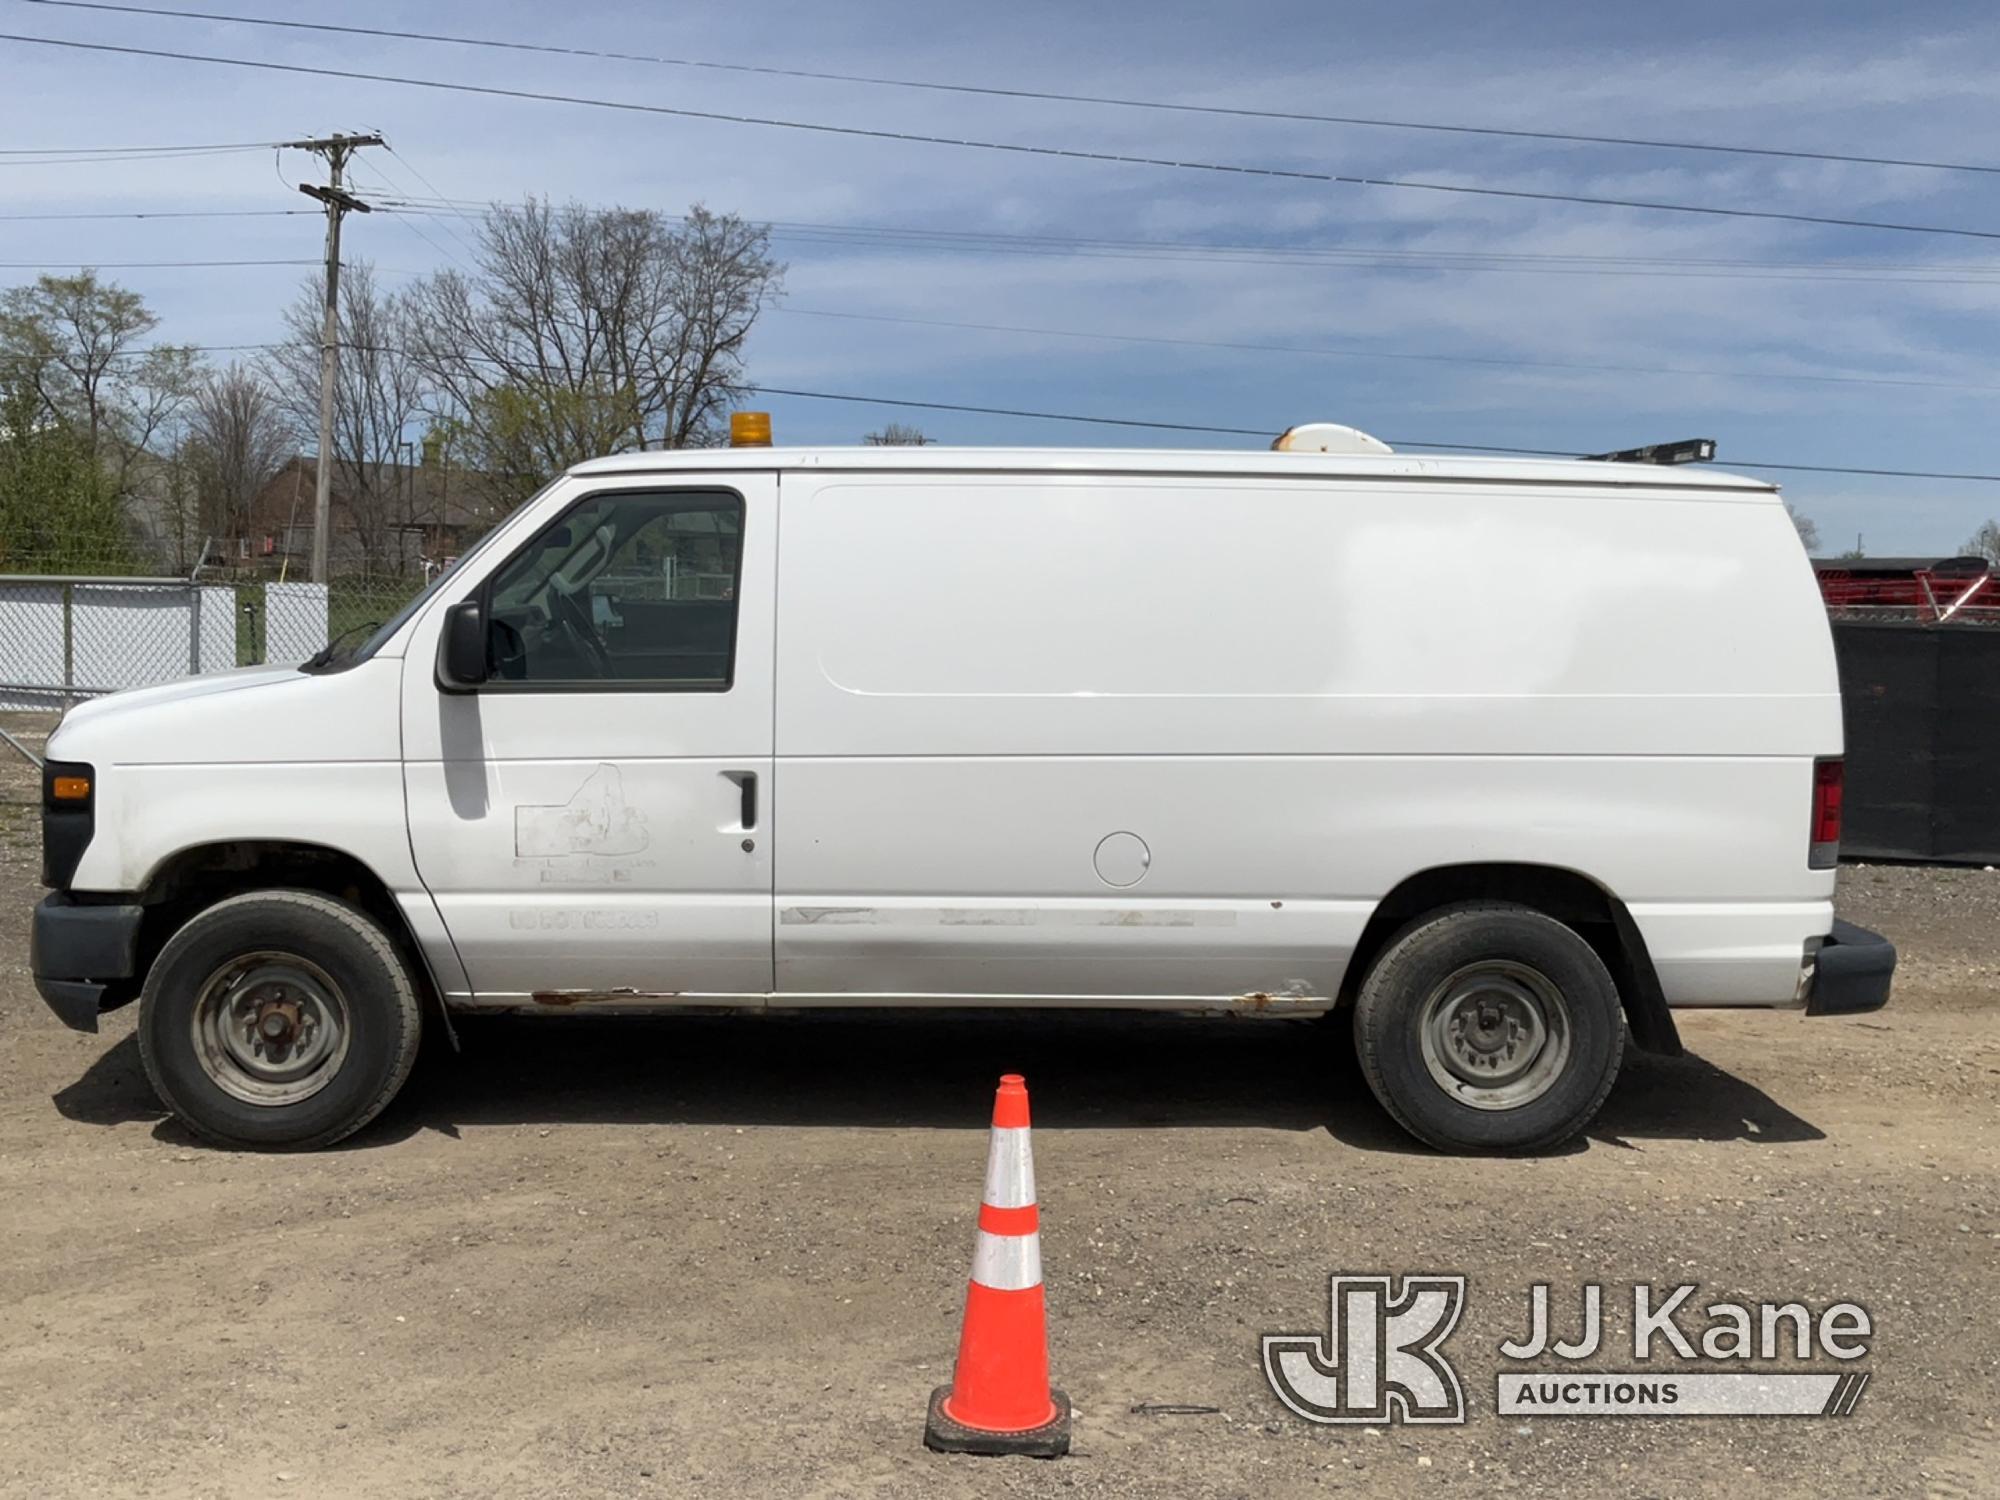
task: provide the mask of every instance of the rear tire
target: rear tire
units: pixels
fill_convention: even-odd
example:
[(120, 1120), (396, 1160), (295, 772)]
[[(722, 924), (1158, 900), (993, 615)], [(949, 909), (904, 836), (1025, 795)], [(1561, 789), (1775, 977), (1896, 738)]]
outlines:
[(164, 1104), (193, 1131), (224, 1144), (261, 1149), (309, 1149), (337, 1142), (372, 1120), (404, 1084), (417, 1053), (422, 1024), (418, 996), (407, 968), (383, 929), (364, 913), (327, 896), (305, 891), (262, 891), (230, 897), (194, 916), (168, 941), (147, 976), (140, 1000), (138, 1039), (146, 1073)]
[(1413, 921), (1392, 938), (1361, 984), (1355, 1011), (1355, 1041), (1363, 1073), (1385, 1109), (1412, 1135), (1441, 1150), (1457, 1152), (1530, 1151), (1553, 1147), (1581, 1131), (1596, 1114), (1616, 1078), (1624, 1042), (1624, 1021), (1615, 983), (1594, 949), (1572, 929), (1531, 908), (1505, 903), (1469, 903), (1440, 909)]

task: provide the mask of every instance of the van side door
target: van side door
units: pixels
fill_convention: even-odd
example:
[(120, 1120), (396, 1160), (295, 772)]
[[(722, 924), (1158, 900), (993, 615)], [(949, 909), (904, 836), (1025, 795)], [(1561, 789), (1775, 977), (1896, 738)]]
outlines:
[(1200, 477), (905, 471), (788, 474), (785, 486), (776, 746), (786, 814), (776, 913), (780, 994), (985, 1003), (1197, 1004), (1275, 1010), (1324, 1006), (1373, 906), (1352, 893), (1352, 856), (1322, 833), (1352, 801), (1332, 755), (1340, 727), (1325, 655), (1273, 649), (1274, 641), (1323, 638), (1328, 578), (1344, 556), (1343, 505), (1290, 484)]
[[(490, 1007), (640, 1004), (768, 993), (772, 984), (771, 749), (777, 479), (773, 474), (733, 473), (707, 480), (666, 473), (576, 480), (544, 524), (462, 586), (445, 588), (410, 643), (404, 678), (405, 783), (412, 853), (468, 973), (471, 991), (452, 1002)], [(435, 666), (439, 626), (450, 605), (470, 597), (484, 601), (490, 679), (469, 693), (440, 687)]]

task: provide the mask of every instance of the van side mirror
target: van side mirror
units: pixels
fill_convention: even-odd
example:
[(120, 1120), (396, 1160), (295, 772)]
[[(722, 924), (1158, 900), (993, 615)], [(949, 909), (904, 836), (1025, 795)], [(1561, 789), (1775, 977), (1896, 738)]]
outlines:
[(447, 612), (439, 648), (437, 675), (439, 686), (447, 691), (458, 692), (470, 691), (488, 679), (487, 630), (481, 602), (476, 598), (455, 604)]

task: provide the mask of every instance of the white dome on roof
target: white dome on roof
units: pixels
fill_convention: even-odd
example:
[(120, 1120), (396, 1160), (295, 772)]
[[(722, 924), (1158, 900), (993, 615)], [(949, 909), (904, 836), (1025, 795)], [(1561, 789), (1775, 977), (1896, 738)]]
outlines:
[(1346, 425), (1322, 422), (1301, 424), (1290, 427), (1271, 444), (1273, 451), (1335, 454), (1387, 454), (1393, 451), (1387, 444), (1367, 433)]

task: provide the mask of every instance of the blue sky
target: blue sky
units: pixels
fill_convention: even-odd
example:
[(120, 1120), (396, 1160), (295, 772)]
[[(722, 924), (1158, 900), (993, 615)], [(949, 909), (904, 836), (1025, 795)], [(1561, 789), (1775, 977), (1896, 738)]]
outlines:
[[(753, 338), (750, 375), (773, 386), (1258, 428), (1344, 420), (1388, 438), (1582, 450), (1713, 435), (1722, 458), (1998, 473), (2000, 242), (1280, 181), (958, 150), (1, 44), (0, 146), (18, 148), (257, 140), (377, 128), (399, 154), (369, 153), (363, 187), (486, 201), (540, 195), (681, 211), (692, 202), (790, 224), (1247, 245), (1265, 254), (1029, 253), (784, 235), (788, 294)], [(1180, 101), (2000, 163), (2000, 14), (1978, 5), (1449, 3), (1242, 5), (639, 4), (352, 0), (338, 11), (219, 0), (217, 8), (736, 62)], [(873, 127), (1161, 156), (2000, 230), (2000, 176), (1532, 142), (997, 99), (53, 9), (0, 0), (0, 29)], [(289, 185), (312, 175), (309, 159), (265, 152), (142, 163), (0, 167), (0, 213), (309, 207)], [(60, 263), (317, 256), (319, 223), (306, 217), (137, 222), (0, 221), (0, 261)], [(1870, 553), (1949, 551), (2000, 505), (2000, 485), (1797, 474), (1777, 477), (1834, 547), (1863, 534)], [(249, 344), (273, 338), (299, 269), (106, 270), (147, 297), (174, 341)], [(780, 442), (847, 442), (888, 420), (913, 420), (945, 442), (1252, 443), (770, 397)], [(350, 218), (348, 248), (396, 279), (468, 256), (461, 220)], [(1626, 274), (1582, 274), (1549, 256), (1594, 256)], [(910, 318), (1053, 331), (999, 332), (885, 321)], [(1306, 354), (1196, 346), (1219, 342), (1338, 351)], [(1757, 263), (1692, 276), (1689, 260)]]

